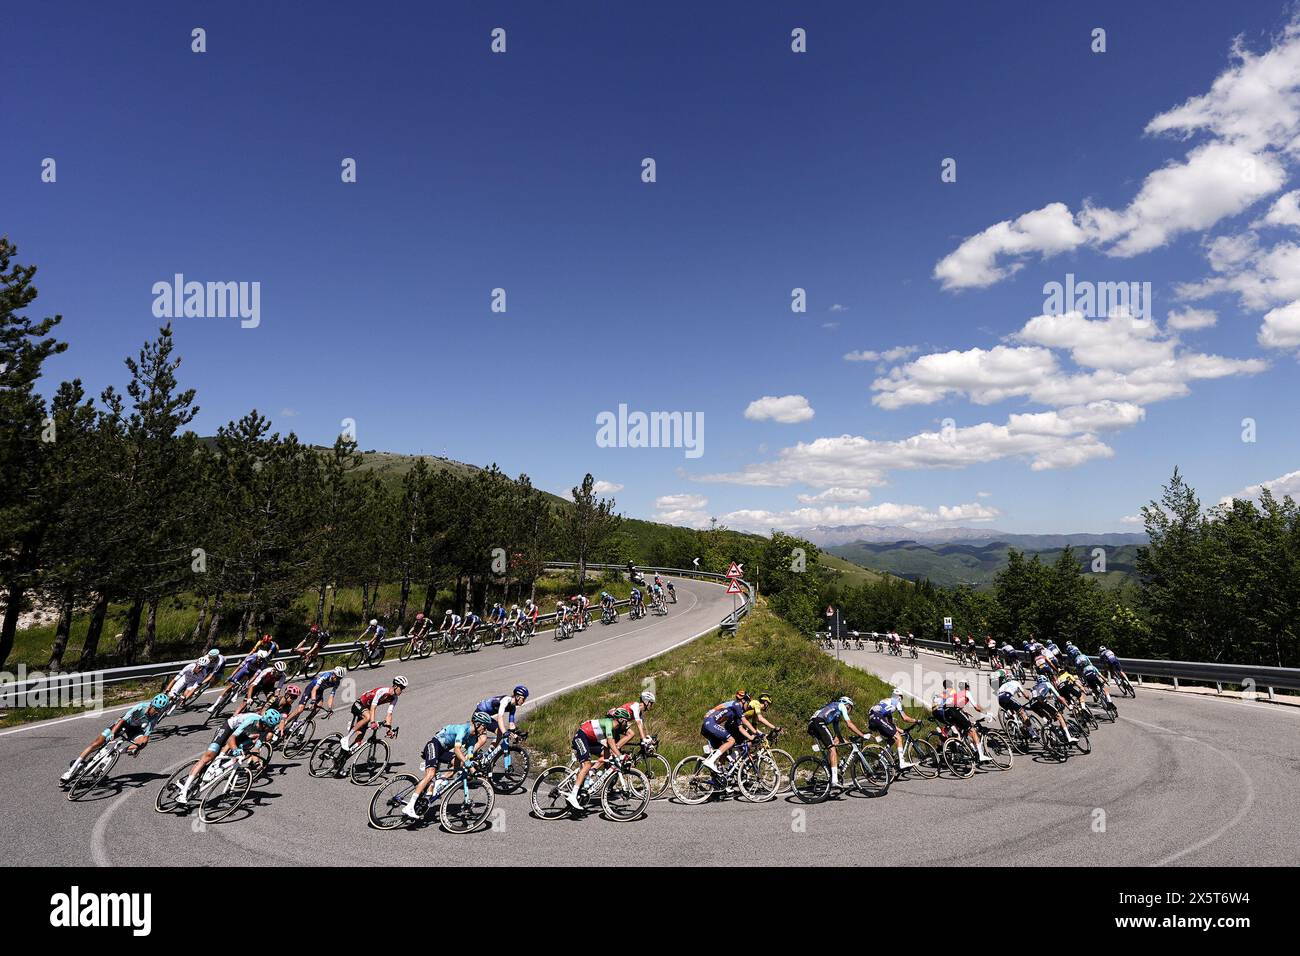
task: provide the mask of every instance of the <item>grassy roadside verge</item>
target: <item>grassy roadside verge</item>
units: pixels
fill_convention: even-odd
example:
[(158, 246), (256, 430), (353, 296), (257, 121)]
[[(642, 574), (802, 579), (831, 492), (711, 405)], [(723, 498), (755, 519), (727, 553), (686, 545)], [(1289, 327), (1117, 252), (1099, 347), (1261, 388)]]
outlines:
[(528, 743), (544, 763), (569, 759), (569, 742), (578, 725), (638, 696), (643, 688), (653, 689), (658, 701), (649, 718), (648, 729), (659, 738), (661, 752), (673, 763), (690, 754), (699, 753), (703, 741), (699, 732), (704, 713), (742, 688), (755, 695), (765, 691), (774, 697), (770, 720), (786, 729), (779, 744), (796, 756), (810, 752), (811, 739), (804, 733), (808, 718), (818, 707), (845, 693), (856, 701), (855, 722), (865, 730), (865, 708), (888, 695), (889, 686), (869, 673), (839, 662), (819, 650), (803, 635), (760, 603), (732, 637), (715, 631), (695, 641), (595, 683), (574, 690), (548, 701), (528, 716), (524, 724), (530, 735)]

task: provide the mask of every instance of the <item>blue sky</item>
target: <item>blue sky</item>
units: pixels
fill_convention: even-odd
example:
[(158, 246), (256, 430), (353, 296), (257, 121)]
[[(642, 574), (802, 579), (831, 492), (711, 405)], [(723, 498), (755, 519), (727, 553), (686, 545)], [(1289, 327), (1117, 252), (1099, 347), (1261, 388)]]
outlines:
[[(437, 454), (530, 474), (541, 487), (564, 491), (590, 469), (630, 515), (758, 528), (815, 524), (983, 524), (1011, 531), (1137, 530), (1127, 522), (1178, 464), (1207, 501), (1268, 481), (1298, 491), (1296, 401), (1300, 276), (1293, 176), (1300, 127), (1300, 44), (1282, 4), (746, 3), (627, 5), (523, 2), (463, 5), (44, 4), (8, 21), (0, 47), (7, 146), (0, 154), (0, 227), (39, 268), (40, 313), (61, 312), (70, 350), (50, 364), (51, 378), (81, 377), (94, 392), (124, 376), (120, 360), (156, 332), (152, 284), (172, 279), (261, 282), (261, 325), (251, 330), (226, 317), (175, 320), (184, 383), (198, 388), (203, 434), (255, 407), (306, 440), (326, 444), (352, 418), (361, 448)], [(1026, 324), (1044, 311), (1042, 286), (1069, 273), (1081, 280), (1151, 282), (1154, 321), (1094, 317)], [(704, 456), (689, 460), (681, 449), (597, 448), (595, 416), (618, 407), (704, 414)], [(208, 53), (189, 51), (193, 27), (207, 29)], [(808, 53), (790, 52), (792, 28), (807, 29)], [(340, 182), (342, 158), (357, 159), (358, 182)], [(492, 28), (506, 29), (507, 53), (489, 52)], [(846, 353), (894, 350), (890, 358), (847, 362)], [(808, 312), (791, 313), (793, 288), (807, 289)], [(507, 313), (490, 312), (490, 291), (506, 289)], [(43, 158), (57, 160), (57, 183), (40, 182)], [(657, 182), (640, 182), (642, 158), (656, 159)], [(1092, 28), (1106, 29), (1106, 53), (1090, 52)], [(940, 162), (956, 159), (957, 182), (940, 182)], [(1223, 168), (1244, 158), (1254, 163), (1233, 182)], [(1257, 421), (1257, 441), (1242, 442), (1242, 418)], [(1173, 329), (1167, 314), (1199, 310)]]

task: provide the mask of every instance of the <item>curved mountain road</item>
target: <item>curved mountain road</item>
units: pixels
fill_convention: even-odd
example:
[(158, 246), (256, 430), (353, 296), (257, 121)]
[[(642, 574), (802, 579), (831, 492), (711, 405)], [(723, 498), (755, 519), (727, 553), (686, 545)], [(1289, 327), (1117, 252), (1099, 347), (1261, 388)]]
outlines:
[[(1295, 785), (1300, 764), (1300, 709), (1139, 689), (1138, 699), (1120, 702), (1121, 720), (1094, 733), (1094, 752), (1057, 766), (1019, 757), (1010, 772), (897, 783), (883, 799), (848, 796), (811, 808), (783, 799), (759, 806), (732, 802), (698, 808), (657, 801), (642, 820), (621, 825), (596, 817), (547, 823), (530, 817), (528, 794), (499, 797), (493, 827), (476, 835), (454, 836), (437, 830), (378, 832), (365, 826), (370, 790), (343, 781), (310, 779), (303, 760), (274, 766), (271, 784), (259, 783), (252, 811), (212, 827), (153, 812), (153, 800), (164, 776), (207, 744), (211, 732), (183, 716), (136, 761), (123, 760), (116, 770), (125, 787), (93, 801), (70, 804), (55, 786), (55, 778), (96, 729), (96, 718), (63, 719), (0, 732), (0, 787), (6, 806), (0, 817), (0, 864), (203, 865), (290, 863), (361, 865), (646, 863), (687, 865), (732, 864), (739, 849), (748, 864), (969, 864), (974, 862), (1100, 865), (1294, 865), (1300, 861), (1300, 796)], [(717, 585), (682, 580), (669, 617), (594, 628), (561, 645), (544, 636), (524, 648), (383, 665), (372, 685), (401, 671), (413, 680), (397, 712), (402, 732), (392, 752), (409, 770), (431, 731), (464, 717), (474, 701), (523, 681), (535, 694), (530, 705), (693, 639), (713, 628), (732, 603)], [(848, 662), (918, 687), (951, 669), (951, 662), (925, 653), (917, 663), (865, 652), (844, 652)], [(780, 715), (791, 730), (802, 733), (802, 715)]]

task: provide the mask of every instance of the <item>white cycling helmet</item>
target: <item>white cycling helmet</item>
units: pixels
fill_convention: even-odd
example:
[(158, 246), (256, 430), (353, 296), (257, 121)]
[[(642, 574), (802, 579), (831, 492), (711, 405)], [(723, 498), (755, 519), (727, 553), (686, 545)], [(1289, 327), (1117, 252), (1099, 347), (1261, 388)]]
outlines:
[(377, 619), (372, 619), (369, 621), (369, 625), (373, 627), (378, 625), (378, 623)]
[(337, 676), (341, 678), (346, 675), (346, 669), (343, 665), (339, 665), (333, 669), (333, 673)]
[(904, 694), (902, 687), (898, 686), (892, 687), (892, 696), (901, 698)]
[(642, 702), (648, 705), (653, 705), (656, 701), (656, 697), (654, 693), (648, 690), (642, 692), (640, 696)]
[(393, 683), (395, 687), (404, 688), (408, 686), (409, 682), (406, 677), (399, 675), (394, 678)]
[(286, 669), (285, 663), (282, 661), (276, 661), (272, 666), (276, 671), (280, 673), (284, 673)]
[(263, 660), (269, 657), (269, 652), (265, 650), (260, 650), (256, 653), (259, 660)]

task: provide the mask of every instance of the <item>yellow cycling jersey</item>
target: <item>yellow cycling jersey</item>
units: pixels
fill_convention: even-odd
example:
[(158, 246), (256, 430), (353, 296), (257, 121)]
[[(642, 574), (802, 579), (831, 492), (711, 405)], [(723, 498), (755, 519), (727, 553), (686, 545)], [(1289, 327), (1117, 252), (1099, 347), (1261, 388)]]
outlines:
[(1068, 672), (1064, 672), (1058, 677), (1058, 681), (1063, 684), (1078, 683), (1078, 678), (1073, 674)]
[(758, 716), (763, 712), (764, 706), (759, 700), (755, 699), (750, 701), (744, 713), (743, 717), (752, 724), (756, 724)]

